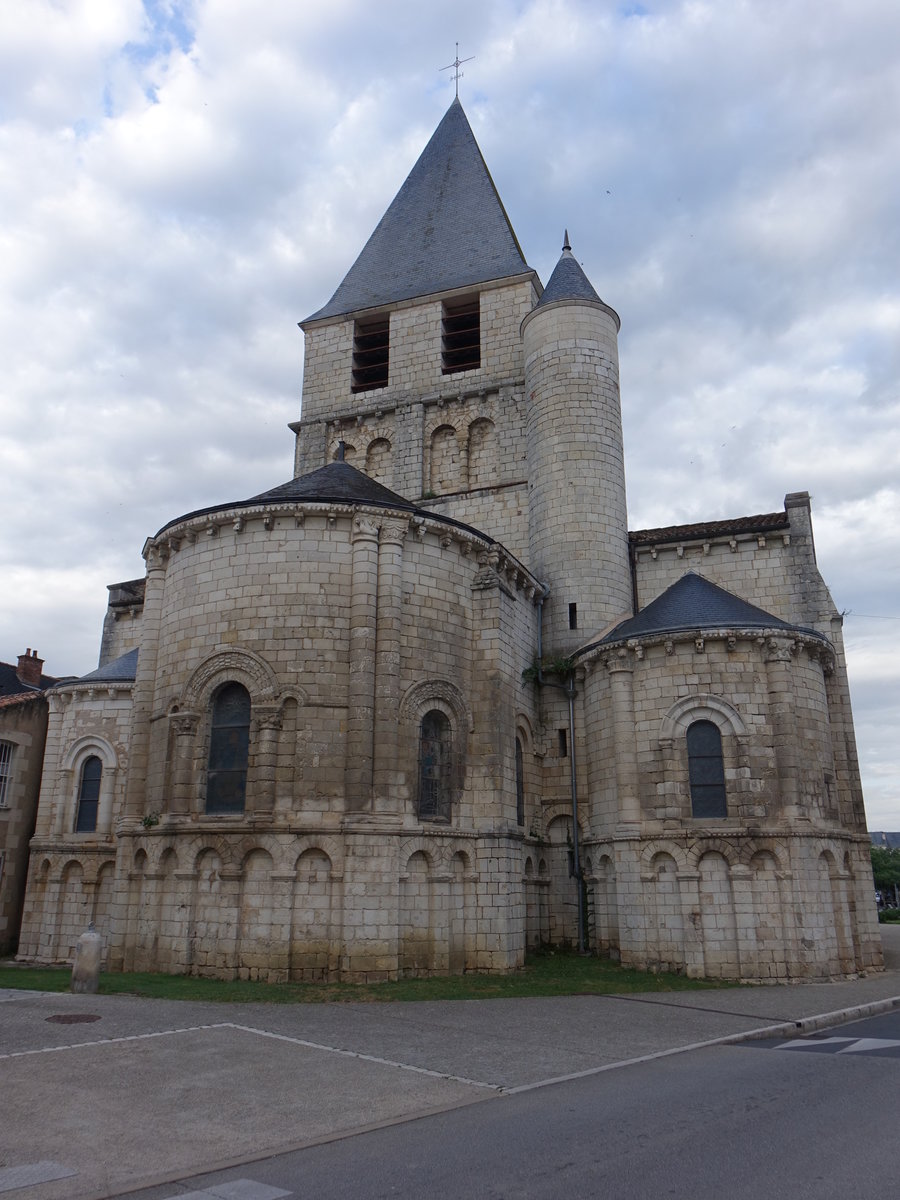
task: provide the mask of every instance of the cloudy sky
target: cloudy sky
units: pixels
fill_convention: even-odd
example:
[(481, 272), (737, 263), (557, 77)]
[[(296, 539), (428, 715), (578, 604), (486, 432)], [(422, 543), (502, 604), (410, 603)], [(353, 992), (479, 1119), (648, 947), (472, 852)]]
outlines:
[(0, 660), (37, 647), (52, 674), (81, 674), (95, 667), (108, 582), (141, 576), (143, 539), (180, 512), (261, 491), (291, 477), (292, 437), (286, 427), (301, 411), (302, 335), (295, 324), (329, 299), (454, 96), (449, 64), (459, 43), (462, 100), (529, 262), (546, 280), (559, 254), (564, 226), (595, 288), (622, 316), (620, 350), (631, 528), (779, 510), (786, 491), (811, 491), (819, 561), (844, 621), (870, 827), (900, 830), (900, 7), (895, 0), (452, 0), (279, 0), (4, 0), (0, 10)]

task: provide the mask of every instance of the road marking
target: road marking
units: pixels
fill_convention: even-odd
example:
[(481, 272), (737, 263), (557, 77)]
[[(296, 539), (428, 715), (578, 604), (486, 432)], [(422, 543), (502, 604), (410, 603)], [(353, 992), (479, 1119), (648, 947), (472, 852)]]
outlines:
[(291, 1036), (242, 1025), (233, 1024), (229, 1027), (260, 1036), (290, 1043), (305, 1047), (373, 1063), (392, 1067), (424, 1075), (499, 1092), (506, 1090), (500, 1085), (490, 1083), (388, 1059), (360, 1052), (313, 1042)]
[(201, 1031), (218, 1030), (233, 1030), (284, 1042), (311, 1049), (390, 1067), (500, 1093), (505, 1090), (502, 1086), (381, 1057), (290, 1036), (230, 1022), (222, 1022), (213, 1024), (179, 1028), (148, 1033), (59, 1045), (0, 1054), (0, 1061), (42, 1054), (47, 1054), (98, 1046), (108, 1046)]
[(171, 1036), (186, 1033), (222, 1028), (234, 1027), (229, 1023), (219, 1023), (192, 1027), (178, 1028), (135, 1035), (128, 1035), (112, 1038), (101, 1038), (88, 1041), (43, 1047), (0, 1054), (0, 1060), (12, 1059), (41, 1054), (48, 1054), (96, 1046), (105, 1046)]
[(273, 1186), (246, 1179), (240, 1179), (208, 1186), (203, 1190), (174, 1194), (168, 1200), (279, 1200), (294, 1193)]
[(852, 1053), (864, 1053), (879, 1050), (900, 1048), (900, 1039), (859, 1038), (854, 1040), (854, 1044), (836, 1052), (843, 1054)]
[(76, 1175), (78, 1171), (50, 1161), (41, 1161), (36, 1163), (0, 1168), (0, 1193), (37, 1185)]
[(828, 1045), (832, 1045), (841, 1044), (846, 1045), (858, 1039), (834, 1036), (832, 1037), (822, 1038), (817, 1037), (796, 1039), (782, 1043), (776, 1048), (781, 1049), (803, 1049), (807, 1050), (814, 1049)]

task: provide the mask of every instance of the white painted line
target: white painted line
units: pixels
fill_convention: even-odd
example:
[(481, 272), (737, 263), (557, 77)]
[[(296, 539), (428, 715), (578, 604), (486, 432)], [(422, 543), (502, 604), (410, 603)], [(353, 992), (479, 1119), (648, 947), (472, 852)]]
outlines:
[(242, 1025), (232, 1025), (233, 1028), (261, 1036), (298, 1045), (303, 1047), (322, 1051), (424, 1075), (499, 1092), (508, 1090), (499, 1085), (421, 1067), (364, 1053), (313, 1042), (298, 1038)]
[(814, 1050), (818, 1047), (840, 1043), (848, 1044), (858, 1040), (853, 1038), (839, 1037), (817, 1038), (803, 1038), (791, 1040), (784, 1043), (776, 1048), (780, 1050), (793, 1049)]
[(311, 1049), (416, 1073), (435, 1078), (499, 1092), (505, 1090), (502, 1086), (354, 1051), (230, 1022), (221, 1022), (213, 1024), (179, 1028), (114, 1038), (107, 1038), (0, 1054), (0, 1061), (4, 1060), (100, 1046), (109, 1046), (194, 1032), (213, 1030), (233, 1030), (284, 1042)]
[(78, 1171), (50, 1161), (41, 1161), (34, 1163), (0, 1169), (0, 1193), (37, 1185), (76, 1175)]
[(246, 1179), (241, 1179), (213, 1185), (203, 1190), (174, 1194), (167, 1200), (279, 1200), (294, 1194), (283, 1189)]
[(900, 1047), (900, 1040), (894, 1039), (862, 1038), (853, 1040), (853, 1044), (836, 1052), (841, 1054), (860, 1053), (876, 1050), (880, 1050)]
[(40, 1054), (47, 1054), (96, 1046), (106, 1046), (170, 1036), (178, 1034), (222, 1028), (233, 1028), (229, 1022), (191, 1027), (178, 1028), (135, 1035), (130, 1035), (113, 1038), (102, 1038), (89, 1041), (44, 1047), (0, 1054), (0, 1061)]
[(293, 1194), (283, 1189), (247, 1179), (241, 1179), (209, 1186), (207, 1190), (210, 1196), (218, 1200), (279, 1200)]

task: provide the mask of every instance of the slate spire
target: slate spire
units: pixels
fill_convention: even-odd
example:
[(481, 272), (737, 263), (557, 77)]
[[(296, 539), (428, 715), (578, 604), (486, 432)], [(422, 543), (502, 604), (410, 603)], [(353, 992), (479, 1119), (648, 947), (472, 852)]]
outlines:
[(330, 301), (306, 320), (317, 320), (439, 292), (530, 272), (516, 237), (458, 97), (451, 104), (411, 172)]
[(602, 302), (572, 252), (568, 231), (565, 230), (564, 243), (561, 255), (552, 273), (537, 307), (541, 307), (557, 301), (572, 299)]

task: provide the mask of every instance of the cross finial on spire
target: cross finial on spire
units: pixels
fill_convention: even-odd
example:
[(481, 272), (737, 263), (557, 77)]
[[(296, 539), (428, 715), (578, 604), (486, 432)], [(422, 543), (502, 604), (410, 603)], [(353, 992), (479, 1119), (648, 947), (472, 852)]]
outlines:
[(439, 70), (445, 70), (454, 69), (455, 93), (458, 100), (458, 86), (459, 80), (464, 75), (459, 71), (459, 67), (465, 62), (472, 61), (475, 56), (460, 60), (458, 53), (459, 45), (456, 41), (456, 55), (454, 61)]

